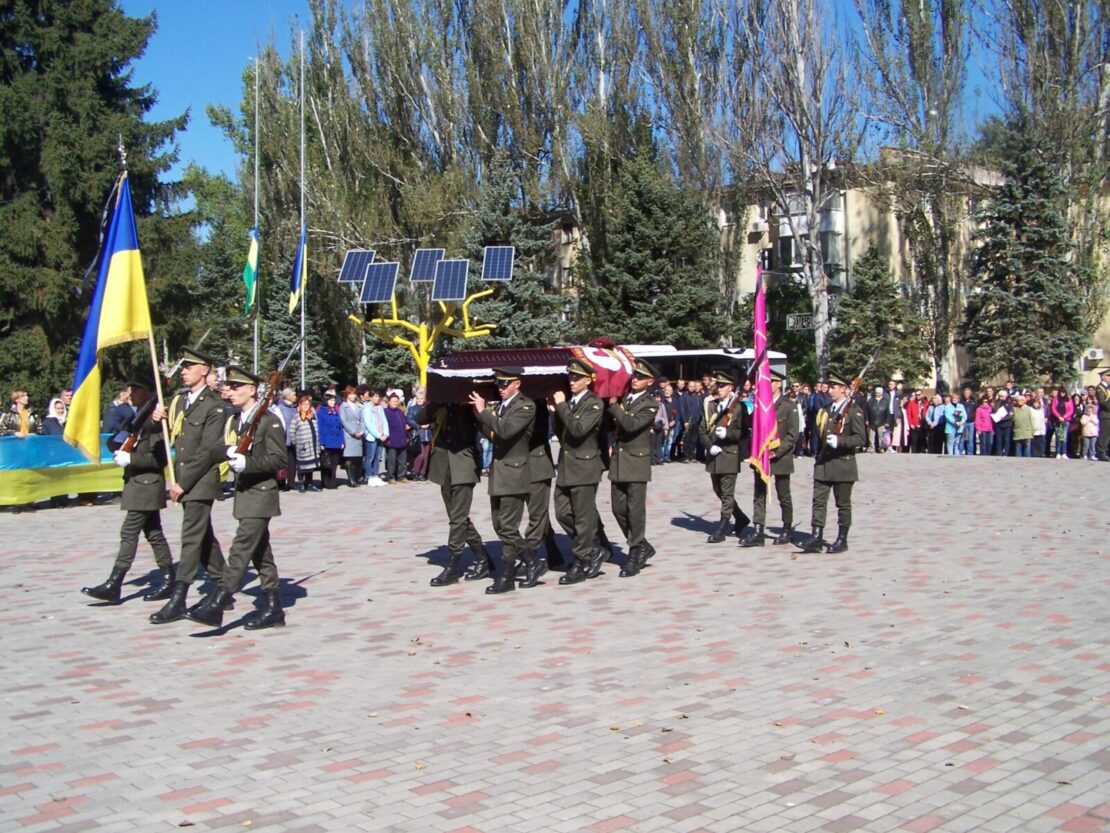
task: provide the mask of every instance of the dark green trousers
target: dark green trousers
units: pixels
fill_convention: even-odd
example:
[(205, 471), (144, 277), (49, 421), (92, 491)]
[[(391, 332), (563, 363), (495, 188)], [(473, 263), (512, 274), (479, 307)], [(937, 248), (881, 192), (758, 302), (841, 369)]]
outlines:
[(181, 547), (176, 580), (188, 584), (194, 580), (200, 566), (203, 565), (209, 578), (216, 582), (220, 581), (225, 566), (225, 562), (222, 550), (211, 525), (211, 512), (213, 500), (191, 500), (182, 503)]
[(612, 511), (625, 538), (629, 548), (644, 545), (646, 536), (646, 497), (648, 484), (644, 482), (615, 482), (611, 483), (611, 495)]
[(534, 552), (538, 550), (544, 540), (550, 525), (551, 480), (532, 482), (527, 501), (528, 524), (524, 534), (524, 538), (528, 548)]
[(711, 480), (714, 493), (720, 499), (722, 520), (732, 520), (736, 509), (735, 490), (737, 476), (734, 472), (726, 474), (711, 474)]
[(597, 531), (599, 517), (596, 507), (597, 484), (572, 486), (556, 486), (554, 500), (556, 519), (564, 531), (572, 540), (572, 551), (575, 558), (584, 562), (589, 560)]
[(449, 526), (448, 537), (448, 549), (453, 554), (461, 553), (467, 545), (477, 546), (482, 544), (482, 539), (472, 522), (469, 515), (472, 505), (474, 484), (463, 484), (453, 485), (443, 484), (441, 488), (441, 495), (448, 517)]
[(114, 565), (115, 570), (128, 571), (133, 563), (136, 554), (139, 534), (143, 534), (150, 545), (157, 565), (164, 572), (168, 572), (172, 565), (172, 557), (170, 547), (162, 529), (160, 511), (156, 510), (146, 511), (128, 510), (120, 530), (120, 549)]
[[(793, 526), (793, 509), (789, 475), (773, 475), (776, 492), (784, 526)], [(754, 477), (753, 523), (760, 525), (765, 525), (768, 489), (766, 484), (757, 472)]]
[(526, 546), (525, 538), (521, 534), (519, 529), (528, 495), (516, 495), (491, 496), (491, 514), (495, 532), (502, 544), (503, 557), (515, 559)]
[(237, 592), (247, 569), (248, 564), (252, 564), (259, 576), (261, 586), (264, 591), (275, 592), (280, 589), (280, 581), (270, 543), (268, 526), (270, 518), (243, 518), (239, 522), (229, 553), (226, 567), (223, 573), (222, 581), (224, 589), (231, 593)]
[(826, 527), (826, 515), (828, 498), (831, 490), (837, 507), (838, 523), (840, 528), (845, 529), (849, 528), (852, 522), (851, 505), (851, 494), (854, 483), (842, 481), (835, 482), (815, 480), (813, 489), (812, 512), (812, 526)]

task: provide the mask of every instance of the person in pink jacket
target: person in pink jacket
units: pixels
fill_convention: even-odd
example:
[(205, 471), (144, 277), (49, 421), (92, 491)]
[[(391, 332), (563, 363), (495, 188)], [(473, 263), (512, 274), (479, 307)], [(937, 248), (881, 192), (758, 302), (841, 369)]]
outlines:
[(1056, 459), (1066, 459), (1067, 453), (1068, 429), (1074, 413), (1074, 406), (1065, 388), (1059, 387), (1052, 398), (1051, 415), (1054, 425), (1054, 432), (1056, 455)]
[(991, 456), (993, 448), (994, 428), (994, 423), (992, 419), (992, 407), (990, 399), (985, 395), (980, 398), (980, 402), (975, 411), (974, 420), (976, 433), (979, 439), (979, 456)]

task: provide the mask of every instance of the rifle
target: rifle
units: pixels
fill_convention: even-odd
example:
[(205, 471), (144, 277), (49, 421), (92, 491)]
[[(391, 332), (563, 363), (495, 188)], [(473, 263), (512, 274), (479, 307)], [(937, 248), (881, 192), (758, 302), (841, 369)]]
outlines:
[(849, 390), (847, 394), (848, 404), (841, 408), (831, 431), (839, 436), (842, 432), (846, 413), (853, 400), (860, 390), (863, 382), (863, 378), (878, 356), (881, 348), (876, 348), (865, 364), (863, 368), (858, 375), (854, 378), (849, 386)]
[(123, 429), (129, 434), (122, 444), (119, 450), (129, 453), (133, 451), (139, 440), (144, 425), (158, 403), (157, 397), (152, 394), (149, 398), (134, 415)]
[(297, 339), (287, 355), (274, 372), (270, 376), (266, 384), (267, 389), (265, 394), (258, 402), (245, 430), (239, 438), (236, 448), (237, 454), (244, 455), (250, 449), (263, 416), (267, 413), (282, 382), (284, 369), (289, 362), (301, 343), (301, 339)]

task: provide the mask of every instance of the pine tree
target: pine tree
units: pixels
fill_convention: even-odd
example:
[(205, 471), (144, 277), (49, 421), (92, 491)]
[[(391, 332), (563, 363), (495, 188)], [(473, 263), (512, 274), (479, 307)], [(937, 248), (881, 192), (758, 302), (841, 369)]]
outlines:
[(1071, 378), (1078, 355), (1091, 334), (1083, 310), (1084, 291), (1093, 281), (1092, 269), (1077, 260), (1068, 236), (1067, 215), (1069, 190), (1063, 176), (1064, 156), (1038, 138), (1024, 114), (1013, 116), (1002, 133), (999, 154), (1004, 183), (976, 215), (983, 228), (975, 237), (978, 244), (971, 274), (976, 285), (968, 304), (962, 342), (970, 356), (970, 374), (983, 382), (1004, 373), (1022, 384)]
[[(718, 346), (726, 325), (720, 310), (721, 296), (717, 281), (720, 242), (710, 226), (707, 208), (696, 195), (676, 185), (648, 148), (641, 148), (636, 158), (623, 166), (605, 216), (604, 245), (593, 246), (577, 266), (574, 282), (579, 295), (578, 328), (581, 341), (604, 335), (620, 343), (659, 343), (684, 348)], [(593, 240), (590, 229), (586, 229), (587, 239)]]
[(840, 298), (836, 308), (835, 325), (831, 337), (831, 355), (833, 367), (843, 376), (852, 377), (861, 370), (872, 355), (876, 356), (864, 382), (869, 385), (883, 384), (900, 374), (905, 383), (915, 384), (924, 379), (930, 368), (929, 343), (926, 337), (926, 323), (914, 311), (912, 303), (901, 293), (892, 276), (888, 263), (875, 246), (871, 246), (853, 265), (850, 292)]
[[(157, 180), (174, 162), (175, 154), (165, 150), (186, 123), (186, 116), (160, 122), (143, 121), (157, 100), (151, 87), (132, 86), (130, 64), (141, 55), (155, 28), (155, 17), (127, 18), (114, 0), (45, 1), (8, 4), (0, 19), (0, 380), (29, 389), (40, 407), (51, 393), (71, 380), (89, 293), (82, 293), (82, 277), (96, 256), (102, 210), (118, 173), (117, 141), (123, 137), (144, 260), (156, 260), (162, 244), (188, 249), (192, 242), (188, 218), (164, 216), (178, 192)], [(173, 289), (147, 266), (155, 321), (161, 320), (152, 300), (161, 294), (172, 295)]]

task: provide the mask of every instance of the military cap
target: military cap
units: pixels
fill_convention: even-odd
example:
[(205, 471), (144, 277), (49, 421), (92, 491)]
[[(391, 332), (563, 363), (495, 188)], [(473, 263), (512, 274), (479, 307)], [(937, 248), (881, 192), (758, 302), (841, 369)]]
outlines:
[(786, 380), (786, 374), (772, 367), (770, 369), (770, 376), (772, 380), (776, 380), (781, 382)]
[(128, 385), (132, 387), (140, 387), (152, 391), (156, 389), (154, 378), (150, 372), (140, 370), (132, 374), (129, 379)]
[(837, 373), (831, 371), (827, 374), (826, 383), (830, 385), (837, 385), (845, 387), (850, 386), (850, 382), (845, 380), (842, 376)]
[(250, 385), (259, 386), (262, 382), (261, 378), (237, 366), (228, 366), (226, 370), (225, 381), (229, 386)]
[(524, 368), (516, 365), (504, 365), (493, 368), (493, 372), (497, 381), (510, 381), (519, 380), (524, 374)]
[(653, 379), (659, 376), (657, 369), (648, 362), (641, 358), (636, 358), (633, 364), (633, 369), (634, 375)]
[(211, 356), (196, 349), (189, 346), (182, 348), (182, 365), (191, 365), (202, 364), (211, 367), (217, 367), (218, 361)]
[(731, 372), (724, 370), (715, 370), (712, 375), (712, 380), (718, 384), (723, 385), (730, 385), (735, 386), (735, 380)]
[(595, 372), (593, 366), (587, 362), (577, 358), (573, 358), (568, 361), (567, 368), (568, 375), (587, 377), (592, 377)]
[(1110, 367), (1104, 367), (1099, 369), (1100, 376), (1110, 375)]

